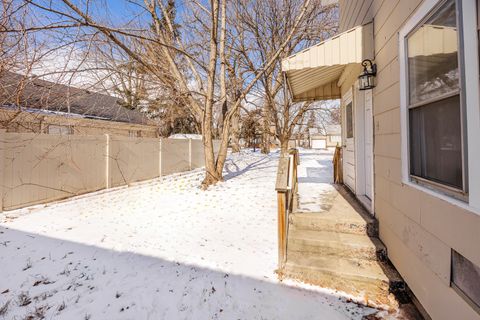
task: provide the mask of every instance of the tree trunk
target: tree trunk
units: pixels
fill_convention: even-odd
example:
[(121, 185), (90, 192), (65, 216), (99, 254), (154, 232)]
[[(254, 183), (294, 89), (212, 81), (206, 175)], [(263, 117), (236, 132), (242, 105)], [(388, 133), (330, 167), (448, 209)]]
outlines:
[(240, 144), (239, 140), (240, 132), (239, 126), (240, 110), (239, 108), (234, 114), (232, 118), (231, 131), (231, 135), (232, 135), (231, 139), (231, 143), (232, 153), (236, 153), (240, 152)]
[(226, 57), (225, 50), (226, 28), (226, 6), (227, 0), (223, 0), (221, 4), (221, 24), (220, 43), (219, 47), (220, 65), (220, 92), (221, 114), (221, 118), (219, 124), (219, 132), (218, 136), (220, 136), (223, 130), (223, 126), (225, 119), (226, 114), (228, 110), (227, 101), (226, 76)]
[(280, 141), (280, 151), (281, 155), (284, 155), (288, 153), (288, 149), (289, 139), (281, 138)]
[(266, 99), (263, 107), (262, 114), (263, 127), (262, 130), (262, 143), (261, 152), (264, 154), (269, 154), (270, 152), (270, 123), (269, 118), (270, 108), (269, 104), (268, 99)]
[(218, 45), (217, 40), (219, 5), (219, 0), (212, 1), (212, 16), (211, 14), (212, 24), (210, 42), (210, 53), (207, 77), (208, 75), (207, 93), (205, 103), (205, 110), (202, 125), (202, 133), (204, 145), (205, 159), (205, 167), (206, 171), (205, 176), (201, 186), (205, 189), (210, 185), (214, 184), (222, 179), (217, 173), (215, 157), (213, 147), (213, 115), (214, 93), (217, 58), (217, 51)]
[(209, 127), (208, 123), (204, 123), (204, 126), (202, 130), (203, 134), (204, 149), (205, 157), (205, 177), (202, 183), (202, 187), (206, 188), (210, 185), (214, 184), (217, 182), (222, 180), (222, 177), (217, 175), (216, 165), (213, 144), (213, 138), (211, 124)]
[(224, 129), (222, 133), (221, 142), (221, 144), (218, 153), (216, 164), (216, 175), (218, 179), (223, 181), (223, 168), (226, 160), (228, 148), (230, 133), (230, 128), (231, 120), (232, 119), (227, 116), (223, 124), (224, 124)]

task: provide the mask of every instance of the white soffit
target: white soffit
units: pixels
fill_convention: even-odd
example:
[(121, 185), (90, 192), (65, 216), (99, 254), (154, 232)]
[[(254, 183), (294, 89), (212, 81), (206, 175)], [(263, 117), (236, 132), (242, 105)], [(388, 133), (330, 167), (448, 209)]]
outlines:
[(373, 39), (373, 23), (369, 23), (351, 29), (316, 45), (302, 51), (282, 60), (282, 69), (286, 74), (292, 96), (294, 101), (335, 99), (340, 98), (340, 90), (338, 87), (338, 81), (346, 66), (352, 64), (359, 64), (365, 59), (373, 59), (374, 54)]

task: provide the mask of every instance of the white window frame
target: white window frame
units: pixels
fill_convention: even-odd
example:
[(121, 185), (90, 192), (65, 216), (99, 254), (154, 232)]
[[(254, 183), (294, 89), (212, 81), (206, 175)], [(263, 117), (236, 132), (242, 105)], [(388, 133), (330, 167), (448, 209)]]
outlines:
[(454, 204), (475, 212), (480, 215), (480, 130), (479, 65), (477, 23), (477, 0), (468, 0), (458, 1), (462, 4), (456, 9), (460, 11), (458, 25), (459, 30), (460, 44), (464, 48), (459, 48), (459, 63), (463, 65), (463, 61), (468, 61), (467, 66), (461, 74), (464, 78), (461, 83), (465, 105), (464, 109), (466, 121), (466, 142), (464, 146), (467, 158), (465, 171), (467, 179), (468, 200), (464, 202), (444, 193), (440, 189), (430, 188), (411, 181), (409, 170), (408, 108), (408, 83), (406, 42), (408, 34), (436, 7), (445, 0), (424, 0), (399, 32), (400, 93), (401, 137), (402, 182), (407, 185)]

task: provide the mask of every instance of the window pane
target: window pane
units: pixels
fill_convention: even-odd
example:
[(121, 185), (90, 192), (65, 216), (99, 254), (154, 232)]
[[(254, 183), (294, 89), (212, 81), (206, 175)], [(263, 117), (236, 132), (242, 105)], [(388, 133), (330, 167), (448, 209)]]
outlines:
[(461, 127), (460, 97), (458, 95), (409, 110), (410, 126), (409, 130), (410, 138), (410, 172), (413, 175), (461, 189), (463, 188), (462, 168)]
[(440, 96), (459, 89), (458, 46), (457, 37), (456, 8), (454, 0), (450, 0), (436, 10), (434, 14), (414, 32), (407, 37), (409, 85), (410, 104), (414, 104)]
[(352, 138), (353, 136), (353, 117), (352, 102), (350, 102), (346, 107), (346, 124), (347, 138)]

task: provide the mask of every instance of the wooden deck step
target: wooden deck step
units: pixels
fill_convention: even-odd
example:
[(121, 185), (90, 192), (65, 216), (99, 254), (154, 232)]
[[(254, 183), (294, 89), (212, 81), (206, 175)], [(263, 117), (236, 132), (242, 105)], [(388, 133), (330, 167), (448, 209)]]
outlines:
[(365, 217), (358, 214), (355, 216), (347, 216), (331, 214), (331, 212), (326, 212), (313, 213), (293, 213), (289, 215), (289, 221), (290, 225), (297, 229), (313, 230), (318, 231), (326, 231), (346, 233), (352, 234), (367, 235), (371, 237), (376, 237), (378, 234), (378, 224), (376, 220), (371, 217), (365, 216)]
[(376, 305), (380, 305), (384, 304), (391, 305), (397, 295), (404, 294), (405, 284), (397, 272), (389, 265), (385, 263), (361, 259), (351, 259), (333, 256), (307, 256), (302, 253), (289, 251), (285, 271), (285, 276), (299, 280), (311, 284), (342, 291), (357, 296), (363, 296), (368, 302)]
[(288, 252), (295, 252), (302, 253), (306, 256), (313, 255), (318, 255), (324, 257), (342, 257), (347, 258), (352, 257), (374, 261), (379, 260), (384, 262), (387, 258), (387, 254), (386, 249), (382, 242), (375, 238), (368, 237), (367, 235), (346, 233), (342, 233), (331, 231), (320, 231), (304, 229), (297, 229), (293, 227), (289, 230), (288, 239)]

